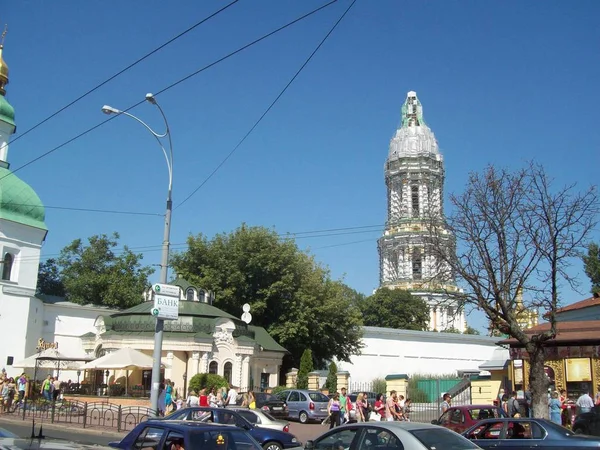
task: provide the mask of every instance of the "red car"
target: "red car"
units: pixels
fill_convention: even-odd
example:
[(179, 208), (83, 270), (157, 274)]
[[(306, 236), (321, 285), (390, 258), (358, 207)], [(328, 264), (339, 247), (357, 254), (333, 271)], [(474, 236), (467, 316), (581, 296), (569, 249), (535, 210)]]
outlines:
[(481, 420), (494, 418), (507, 417), (502, 409), (493, 405), (462, 405), (460, 406), (452, 406), (436, 420), (432, 420), (431, 424), (440, 425), (459, 433), (463, 432)]

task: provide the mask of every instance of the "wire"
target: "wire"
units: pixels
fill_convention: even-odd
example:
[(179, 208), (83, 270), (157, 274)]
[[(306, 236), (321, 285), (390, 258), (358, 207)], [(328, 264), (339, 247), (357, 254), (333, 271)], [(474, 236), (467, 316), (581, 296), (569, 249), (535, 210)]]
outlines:
[[(320, 7), (315, 9), (308, 13), (271, 32), (234, 51), (214, 62), (207, 65), (202, 68), (170, 85), (153, 95), (157, 96), (162, 93), (188, 79), (202, 72), (248, 48), (277, 33), (296, 23), (337, 2), (339, 0), (331, 0), (330, 2)], [(17, 172), (46, 157), (76, 140), (90, 133), (118, 116), (113, 115), (103, 121), (71, 138), (65, 142), (47, 151), (41, 155), (18, 167), (9, 173), (0, 178), (0, 181), (9, 176), (13, 175)], [(145, 99), (123, 110), (127, 112), (145, 102)]]
[(201, 182), (199, 186), (195, 189), (181, 202), (174, 208), (176, 209), (184, 204), (210, 180), (233, 155), (240, 147), (275, 105), (316, 54), (356, 2), (356, 0), (353, 0), (352, 2), (309, 56), (286, 85), (249, 130), (227, 155), (205, 179)]
[(240, 0), (234, 0), (223, 7), (190, 27), (153, 50), (146, 54), (97, 85), (66, 105), (59, 109), (12, 140), (10, 144), (12, 144), (50, 120), (65, 110), (77, 103), (81, 100), (124, 73), (132, 68), (152, 55), (185, 35), (196, 28), (224, 11), (239, 1)]
[(127, 215), (154, 216), (164, 216), (164, 214), (158, 213), (143, 212), (129, 211), (109, 210), (86, 208), (67, 207), (61, 206), (37, 205), (33, 204), (15, 203), (10, 202), (8, 203), (4, 203), (3, 206), (22, 206), (36, 208), (54, 209), (59, 210), (78, 211), (100, 213), (118, 214)]
[(366, 239), (362, 240), (354, 241), (344, 243), (328, 245), (314, 248), (310, 248), (311, 251), (313, 251), (330, 248), (351, 245), (361, 243), (369, 242), (373, 242), (373, 239)]

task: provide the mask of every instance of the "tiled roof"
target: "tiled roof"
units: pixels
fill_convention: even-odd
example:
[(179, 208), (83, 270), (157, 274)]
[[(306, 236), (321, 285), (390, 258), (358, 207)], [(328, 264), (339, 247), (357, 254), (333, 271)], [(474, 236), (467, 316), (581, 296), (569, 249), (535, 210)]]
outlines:
[[(557, 334), (551, 342), (556, 344), (589, 341), (593, 341), (600, 342), (600, 320), (593, 320), (591, 321), (568, 321), (556, 323), (557, 330)], [(525, 330), (528, 335), (540, 333), (550, 330), (550, 323), (543, 323), (535, 327)], [(512, 337), (498, 342), (499, 345), (519, 345), (518, 341)]]
[(559, 313), (587, 308), (588, 307), (600, 305), (600, 297), (590, 297), (592, 298), (585, 299), (566, 306), (557, 310), (557, 313)]

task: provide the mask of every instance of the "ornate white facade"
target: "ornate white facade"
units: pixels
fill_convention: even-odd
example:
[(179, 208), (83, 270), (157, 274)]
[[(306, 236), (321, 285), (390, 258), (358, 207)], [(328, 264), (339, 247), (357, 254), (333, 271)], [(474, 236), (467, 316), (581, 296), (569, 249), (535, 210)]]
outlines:
[(444, 293), (457, 291), (450, 269), (439, 261), (432, 250), (432, 240), (428, 238), (432, 221), (438, 222), (437, 233), (448, 236), (448, 249), (452, 248), (453, 242), (451, 237), (443, 227), (443, 209), (444, 163), (434, 134), (424, 121), (422, 106), (414, 92), (410, 91), (402, 108), (402, 122), (391, 141), (385, 167), (385, 177), (387, 189), (387, 219), (384, 234), (378, 241), (380, 260), (380, 287), (408, 290), (424, 299), (430, 306), (430, 330), (441, 330), (453, 328), (463, 331), (466, 327), (464, 311)]

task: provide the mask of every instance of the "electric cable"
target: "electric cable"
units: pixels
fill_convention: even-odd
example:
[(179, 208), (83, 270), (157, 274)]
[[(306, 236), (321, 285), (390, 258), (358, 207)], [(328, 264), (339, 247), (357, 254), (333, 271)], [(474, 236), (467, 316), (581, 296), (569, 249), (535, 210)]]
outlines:
[[(221, 58), (209, 64), (187, 76), (158, 91), (154, 96), (157, 96), (198, 74), (235, 55), (248, 48), (302, 20), (337, 2), (339, 0), (331, 0), (331, 1), (278, 28), (271, 32), (266, 34), (250, 43), (243, 46)], [(0, 178), (0, 181), (9, 176), (13, 175), (17, 172), (42, 159), (82, 137), (97, 129), (118, 116), (113, 115), (62, 143), (49, 150), (44, 153), (13, 170), (9, 173)], [(125, 109), (122, 111), (127, 112), (147, 101), (144, 99)]]
[(313, 51), (300, 67), (289, 81), (249, 130), (226, 156), (205, 179), (201, 182), (199, 186), (192, 191), (184, 200), (177, 205), (174, 209), (178, 208), (184, 204), (210, 180), (233, 155), (240, 147), (270, 111), (308, 64), (334, 31), (357, 1), (353, 0), (350, 4)]
[(233, 1), (193, 25), (153, 50), (146, 54), (108, 78), (99, 84), (82, 94), (74, 100), (59, 109), (41, 121), (37, 123), (22, 133), (10, 142), (11, 145), (29, 133), (50, 120), (62, 112), (75, 104), (108, 83), (132, 68), (149, 57), (185, 35), (204, 23), (213, 18), (239, 1), (240, 0), (233, 0)]

